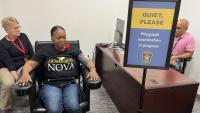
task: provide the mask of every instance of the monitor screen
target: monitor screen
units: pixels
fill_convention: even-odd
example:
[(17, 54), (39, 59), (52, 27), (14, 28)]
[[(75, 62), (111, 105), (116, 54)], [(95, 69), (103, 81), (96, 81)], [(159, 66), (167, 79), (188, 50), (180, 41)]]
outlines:
[(114, 40), (115, 45), (120, 47), (121, 49), (122, 45), (122, 41), (124, 28), (125, 21), (119, 18), (117, 18), (116, 27), (115, 31)]

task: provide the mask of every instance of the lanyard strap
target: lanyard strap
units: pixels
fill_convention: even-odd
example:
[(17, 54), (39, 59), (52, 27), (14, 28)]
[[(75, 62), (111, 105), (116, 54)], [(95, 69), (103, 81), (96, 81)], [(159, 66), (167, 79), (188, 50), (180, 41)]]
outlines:
[(19, 37), (17, 38), (20, 44), (21, 48), (13, 41), (12, 40), (9, 36), (7, 36), (8, 38), (15, 47), (21, 52), (25, 55), (25, 49)]
[(177, 45), (181, 38), (181, 36), (174, 45), (172, 50), (174, 50), (174, 49)]

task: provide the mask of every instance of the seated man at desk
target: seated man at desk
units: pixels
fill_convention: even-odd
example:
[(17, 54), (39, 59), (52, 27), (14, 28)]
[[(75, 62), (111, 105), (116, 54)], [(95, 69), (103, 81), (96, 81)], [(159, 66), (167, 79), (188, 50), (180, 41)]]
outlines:
[(179, 19), (177, 23), (177, 25), (175, 35), (172, 51), (172, 55), (170, 61), (170, 67), (175, 68), (173, 69), (180, 70), (181, 68), (181, 61), (179, 60), (188, 58), (192, 57), (193, 54), (195, 49), (195, 39), (193, 35), (189, 32), (187, 31), (188, 29), (189, 23), (187, 19)]

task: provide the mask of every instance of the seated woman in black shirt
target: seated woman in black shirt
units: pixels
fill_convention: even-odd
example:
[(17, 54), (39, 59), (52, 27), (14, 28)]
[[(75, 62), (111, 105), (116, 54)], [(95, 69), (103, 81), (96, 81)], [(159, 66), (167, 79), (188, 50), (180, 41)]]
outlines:
[(2, 25), (5, 30), (8, 34), (0, 41), (0, 47), (1, 49), (0, 56), (2, 56), (0, 60), (0, 83), (3, 83), (1, 84), (0, 95), (0, 107), (1, 113), (8, 113), (10, 108), (11, 108), (11, 89), (13, 84), (15, 84), (15, 80), (18, 78), (18, 73), (23, 65), (25, 64), (25, 61), (29, 59), (34, 53), (32, 46), (28, 38), (24, 33), (20, 33), (20, 27), (19, 23), (16, 18), (12, 17), (8, 17), (1, 20), (2, 24)]
[[(44, 74), (46, 82), (45, 81), (40, 91), (40, 96), (42, 101), (43, 101), (48, 113), (62, 113), (63, 110), (67, 111), (67, 113), (80, 113), (79, 98), (79, 91), (78, 86), (74, 81), (73, 76), (75, 72), (76, 64), (74, 61), (76, 58), (89, 68), (90, 72), (89, 71), (88, 77), (92, 80), (98, 80), (99, 78), (98, 74), (96, 73), (96, 69), (94, 64), (90, 61), (88, 57), (84, 57), (86, 56), (81, 51), (76, 48), (71, 47), (67, 42), (66, 44), (66, 33), (63, 27), (59, 26), (54, 26), (51, 30), (51, 39), (53, 43), (54, 44), (40, 49), (39, 49), (33, 57), (27, 62), (23, 68), (23, 72), (22, 76), (18, 82), (18, 84), (23, 86), (27, 84), (27, 82), (32, 81), (30, 76), (29, 73), (38, 66), (40, 65), (44, 66), (45, 72)], [(50, 80), (57, 80), (54, 82), (47, 82)], [(67, 80), (63, 80), (63, 78), (67, 78)], [(60, 81), (57, 79), (62, 78)]]

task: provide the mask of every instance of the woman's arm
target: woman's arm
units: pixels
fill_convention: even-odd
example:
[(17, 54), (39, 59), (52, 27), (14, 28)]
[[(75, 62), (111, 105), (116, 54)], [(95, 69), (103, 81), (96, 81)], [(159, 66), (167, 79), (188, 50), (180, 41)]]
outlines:
[(90, 71), (88, 74), (87, 78), (89, 78), (91, 80), (96, 80), (100, 79), (96, 71), (95, 65), (94, 64), (87, 56), (82, 53), (78, 56), (78, 58)]
[(27, 61), (22, 70), (22, 75), (18, 81), (17, 82), (18, 85), (23, 86), (27, 85), (28, 82), (32, 82), (32, 80), (29, 73), (35, 69), (39, 64), (40, 63), (32, 60), (28, 60), (30, 61)]
[(92, 61), (88, 61), (87, 65), (86, 65), (88, 69), (89, 67), (90, 72), (88, 74), (87, 78), (91, 79), (92, 80), (96, 80), (100, 79), (96, 71), (96, 69), (94, 63)]

